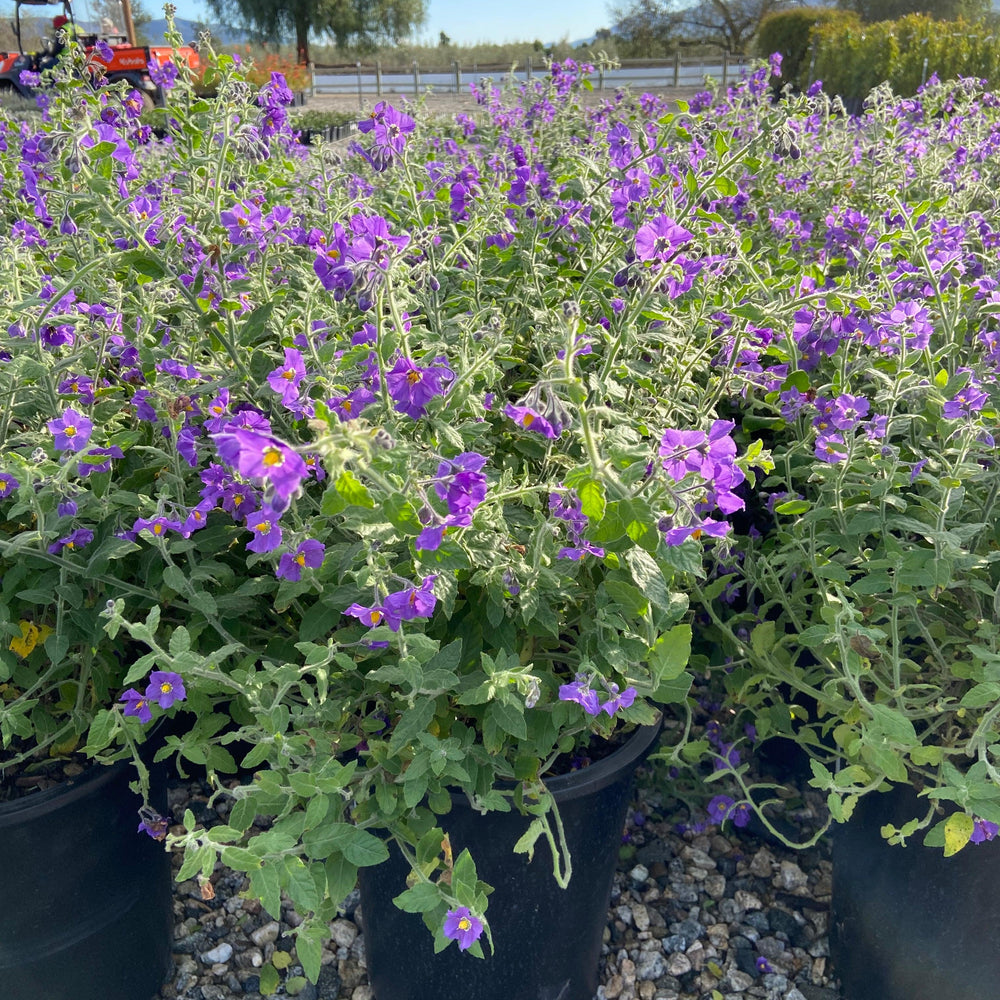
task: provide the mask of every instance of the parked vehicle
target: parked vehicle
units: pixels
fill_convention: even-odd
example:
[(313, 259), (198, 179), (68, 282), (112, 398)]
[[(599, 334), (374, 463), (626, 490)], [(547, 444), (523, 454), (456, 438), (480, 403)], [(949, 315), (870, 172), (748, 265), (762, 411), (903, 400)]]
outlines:
[[(75, 21), (70, 0), (16, 0), (12, 26), (18, 46), (18, 52), (0, 52), (0, 96), (12, 93), (31, 98), (39, 87), (21, 76), (24, 72), (39, 73), (54, 66), (65, 46), (65, 38), (73, 37), (85, 48), (90, 64), (102, 71), (109, 82), (125, 80), (142, 95), (144, 105), (148, 108), (163, 105), (162, 89), (150, 75), (150, 69), (161, 67), (167, 62), (180, 59), (197, 69), (199, 65), (198, 53), (192, 46), (184, 46), (177, 50), (167, 46), (145, 46), (137, 44), (131, 22), (127, 21), (128, 34), (114, 33), (89, 33), (82, 31)], [(44, 39), (41, 51), (25, 52), (22, 40), (20, 9), (26, 5), (32, 7), (58, 7), (63, 12), (53, 18), (53, 35)], [(109, 49), (112, 55), (107, 59)]]

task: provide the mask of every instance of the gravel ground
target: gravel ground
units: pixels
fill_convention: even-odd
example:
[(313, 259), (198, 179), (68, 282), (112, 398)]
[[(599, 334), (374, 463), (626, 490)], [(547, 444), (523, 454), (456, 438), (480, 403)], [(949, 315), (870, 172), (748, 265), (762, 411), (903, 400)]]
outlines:
[[(640, 790), (624, 837), (626, 845), (613, 888), (597, 1000), (797, 1000), (842, 1000), (829, 964), (828, 927), (831, 872), (828, 848), (793, 852), (732, 827), (679, 833), (674, 817), (662, 815), (657, 793)], [(292, 995), (304, 1000), (373, 1000), (364, 965), (363, 917), (355, 893), (343, 903), (342, 916), (332, 923), (333, 938), (324, 953), (322, 974), (317, 985), (305, 983), (294, 953), (295, 912), (284, 910), (280, 921), (272, 920), (256, 900), (241, 897), (246, 879), (219, 868), (214, 878), (215, 898), (204, 902), (197, 881), (188, 881), (174, 886), (175, 937), (173, 974), (155, 1000), (260, 1000), (258, 969), (277, 952), (284, 972), (278, 995)], [(171, 812), (178, 817), (188, 806), (206, 826), (223, 820), (206, 806), (208, 796), (200, 783), (180, 784), (170, 790)]]

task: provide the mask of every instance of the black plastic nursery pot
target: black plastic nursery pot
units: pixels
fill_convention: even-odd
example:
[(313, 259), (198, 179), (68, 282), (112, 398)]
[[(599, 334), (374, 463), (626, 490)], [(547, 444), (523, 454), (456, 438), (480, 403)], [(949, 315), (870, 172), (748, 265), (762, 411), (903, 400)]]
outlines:
[(903, 848), (889, 846), (880, 835), (880, 827), (889, 822), (897, 827), (926, 810), (928, 803), (906, 787), (863, 797), (849, 822), (835, 830), (833, 838), (833, 883), (831, 933), (832, 969), (841, 980), (844, 997), (853, 1000), (996, 1000), (1000, 993), (1000, 841), (968, 845), (955, 856), (945, 859), (940, 848), (923, 847), (920, 833)]
[(477, 814), (462, 796), (454, 795), (452, 812), (441, 818), (441, 827), (448, 833), (455, 857), (467, 846), (476, 861), (479, 878), (493, 886), (488, 912), (496, 950), (483, 961), (459, 952), (456, 943), (435, 956), (432, 937), (419, 915), (403, 913), (391, 901), (404, 890), (408, 867), (396, 850), (382, 865), (360, 869), (360, 885), (367, 969), (376, 1000), (426, 1000), (431, 997), (465, 997), (477, 1000), (592, 1000), (598, 986), (598, 968), (613, 879), (636, 768), (650, 751), (659, 732), (659, 725), (638, 729), (623, 746), (608, 757), (585, 768), (547, 781), (560, 810), (574, 871), (568, 887), (561, 890), (553, 878), (548, 844), (537, 841), (533, 862), (512, 849), (527, 828), (528, 820), (516, 812)]
[(130, 766), (124, 764), (91, 767), (79, 777), (53, 789), (0, 804), (0, 854), (4, 865), (0, 881), (0, 999), (5, 1000), (147, 1000), (158, 991), (171, 966), (172, 905), (169, 858), (161, 845), (137, 831), (140, 799), (129, 790)]

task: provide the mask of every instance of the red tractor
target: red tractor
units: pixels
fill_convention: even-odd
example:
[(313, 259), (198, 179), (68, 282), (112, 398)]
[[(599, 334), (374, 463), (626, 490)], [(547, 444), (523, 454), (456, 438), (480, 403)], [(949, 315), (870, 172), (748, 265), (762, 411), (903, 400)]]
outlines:
[[(125, 18), (128, 35), (109, 33), (96, 34), (83, 32), (75, 23), (70, 0), (16, 0), (12, 26), (18, 45), (18, 52), (0, 52), (0, 99), (6, 94), (16, 94), (26, 98), (33, 96), (37, 90), (30, 77), (24, 83), (21, 76), (24, 71), (35, 74), (53, 66), (65, 46), (63, 37), (74, 37), (86, 50), (89, 62), (102, 70), (105, 78), (110, 82), (125, 80), (141, 94), (146, 108), (163, 105), (162, 89), (151, 79), (150, 70), (180, 59), (197, 71), (200, 65), (198, 54), (193, 47), (184, 46), (176, 51), (168, 46), (151, 47), (137, 44), (130, 16)], [(43, 39), (42, 51), (26, 53), (22, 44), (20, 11), (22, 6), (61, 8), (61, 14), (53, 18), (52, 36)], [(97, 46), (98, 41), (104, 42), (107, 48)], [(109, 48), (112, 58), (106, 58)]]

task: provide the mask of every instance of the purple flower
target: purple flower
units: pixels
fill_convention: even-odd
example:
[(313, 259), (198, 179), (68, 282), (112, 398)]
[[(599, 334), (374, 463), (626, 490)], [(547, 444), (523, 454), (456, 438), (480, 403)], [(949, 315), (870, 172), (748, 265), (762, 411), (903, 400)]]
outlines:
[(509, 403), (505, 408), (505, 415), (512, 420), (519, 426), (541, 434), (546, 438), (555, 439), (561, 434), (562, 428), (557, 424), (551, 422), (531, 406), (515, 406)]
[(131, 687), (121, 695), (119, 700), (125, 702), (124, 715), (137, 717), (142, 724), (148, 723), (152, 717), (150, 701), (147, 695), (142, 694)]
[(634, 702), (637, 693), (635, 688), (631, 686), (627, 687), (620, 695), (617, 684), (610, 683), (606, 685), (612, 697), (601, 704), (600, 709), (612, 717), (619, 709), (630, 707)]
[(988, 398), (987, 394), (980, 389), (978, 383), (973, 379), (959, 390), (952, 399), (944, 404), (942, 414), (945, 419), (958, 419), (964, 416), (969, 417), (972, 413), (982, 409)]
[(669, 528), (665, 533), (665, 541), (668, 546), (679, 545), (691, 537), (699, 541), (703, 536), (722, 538), (726, 536), (731, 529), (731, 525), (726, 521), (719, 521), (709, 518), (705, 518), (698, 523), (686, 526)]
[(184, 700), (186, 696), (183, 680), (179, 674), (167, 671), (155, 671), (150, 674), (149, 682), (145, 692), (145, 698), (151, 702), (156, 701), (162, 709), (169, 709), (175, 702)]
[(833, 464), (846, 460), (848, 455), (842, 434), (819, 434), (815, 446), (815, 454), (818, 459)]
[(979, 818), (975, 818), (973, 831), (970, 837), (970, 842), (977, 844), (987, 841), (992, 841), (1000, 831), (998, 824)]
[(398, 631), (400, 619), (390, 615), (387, 609), (381, 605), (368, 607), (355, 603), (344, 610), (343, 614), (357, 618), (361, 623), (371, 627), (376, 627), (384, 623), (393, 631)]
[(447, 912), (443, 926), (443, 933), (448, 939), (456, 940), (461, 951), (467, 950), (476, 942), (483, 932), (483, 922), (472, 914), (467, 907), (462, 906)]
[(394, 401), (396, 410), (418, 420), (424, 414), (427, 403), (435, 396), (445, 394), (447, 388), (445, 383), (449, 383), (454, 377), (454, 373), (445, 363), (424, 367), (417, 366), (412, 360), (401, 356), (386, 376), (386, 383), (389, 394)]
[(154, 840), (161, 841), (165, 839), (168, 828), (168, 822), (164, 817), (147, 806), (143, 806), (139, 811), (141, 821), (136, 832), (144, 832)]
[(65, 549), (70, 549), (81, 548), (90, 543), (94, 539), (94, 534), (92, 530), (85, 528), (78, 528), (66, 536), (59, 539), (48, 546), (48, 552), (52, 554), (59, 554)]
[(110, 469), (112, 459), (118, 459), (123, 458), (123, 452), (117, 445), (106, 448), (91, 448), (78, 460), (77, 471), (81, 477), (86, 477), (92, 474), (105, 472)]
[(437, 494), (446, 504), (450, 514), (466, 514), (471, 512), (485, 499), (487, 488), (485, 475), (479, 471), (486, 463), (486, 457), (476, 452), (464, 452), (452, 459), (443, 461), (439, 464), (433, 485)]
[(165, 90), (171, 89), (173, 87), (177, 77), (177, 68), (171, 60), (166, 59), (161, 66), (154, 61), (150, 61), (148, 65), (148, 73), (152, 82)]
[(0, 473), (0, 499), (4, 499), (10, 496), (15, 490), (19, 488), (20, 484), (15, 477), (7, 473)]
[(665, 215), (661, 215), (653, 221), (644, 225), (637, 230), (635, 238), (635, 256), (642, 261), (656, 260), (669, 261), (693, 238), (693, 234)]
[(47, 425), (48, 429), (54, 436), (54, 446), (59, 450), (75, 452), (86, 446), (92, 432), (93, 426), (92, 421), (72, 408), (67, 408), (60, 417), (50, 420)]
[(707, 807), (707, 813), (711, 823), (720, 824), (729, 818), (735, 806), (735, 802), (731, 797), (724, 795), (719, 795), (711, 799)]
[(765, 956), (759, 956), (756, 961), (755, 965), (759, 973), (766, 974), (773, 973), (773, 969)]
[(586, 713), (593, 716), (598, 715), (602, 707), (597, 692), (591, 689), (589, 679), (583, 674), (577, 674), (574, 682), (559, 686), (559, 700), (575, 702), (582, 706)]
[(317, 540), (307, 539), (298, 546), (294, 553), (284, 553), (279, 560), (276, 576), (293, 581), (300, 581), (303, 567), (316, 568), (322, 565), (325, 553), (325, 546)]
[(180, 531), (181, 526), (179, 521), (160, 516), (151, 519), (139, 518), (134, 523), (131, 530), (134, 533), (144, 530), (149, 530), (154, 536), (161, 537), (169, 530)]
[(267, 480), (281, 498), (286, 499), (298, 490), (301, 480), (309, 474), (305, 462), (292, 447), (266, 434), (247, 429), (234, 428), (231, 423), (225, 431), (213, 435), (220, 455), (227, 462), (237, 468), (240, 474), (249, 477)]
[(299, 386), (307, 373), (301, 353), (293, 348), (286, 348), (284, 364), (277, 368), (268, 375), (267, 380), (271, 388), (282, 397), (282, 402), (297, 398)]
[(258, 553), (264, 553), (272, 551), (281, 544), (282, 536), (282, 530), (278, 522), (278, 516), (272, 510), (264, 508), (249, 515), (246, 519), (245, 525), (254, 535), (253, 539), (247, 544), (247, 550)]
[(431, 575), (424, 578), (418, 588), (412, 587), (389, 594), (385, 599), (384, 606), (385, 611), (390, 620), (405, 621), (420, 617), (430, 617), (433, 613), (436, 603), (436, 598), (433, 592), (433, 585), (437, 575)]

